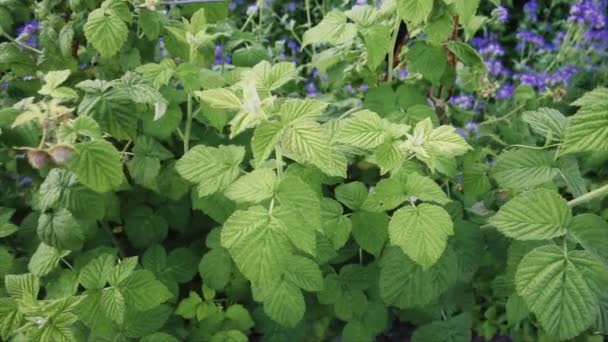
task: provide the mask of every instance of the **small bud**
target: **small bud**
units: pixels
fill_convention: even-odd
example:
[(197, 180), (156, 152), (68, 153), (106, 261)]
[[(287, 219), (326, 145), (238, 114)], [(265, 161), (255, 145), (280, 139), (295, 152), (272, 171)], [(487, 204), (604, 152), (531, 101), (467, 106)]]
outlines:
[(49, 158), (49, 156), (45, 151), (41, 150), (28, 150), (27, 155), (28, 161), (32, 167), (36, 169), (40, 169), (44, 167), (47, 163)]
[(69, 146), (65, 145), (59, 145), (52, 147), (49, 152), (50, 155), (54, 162), (59, 165), (65, 165), (71, 158), (73, 154), (73, 148)]

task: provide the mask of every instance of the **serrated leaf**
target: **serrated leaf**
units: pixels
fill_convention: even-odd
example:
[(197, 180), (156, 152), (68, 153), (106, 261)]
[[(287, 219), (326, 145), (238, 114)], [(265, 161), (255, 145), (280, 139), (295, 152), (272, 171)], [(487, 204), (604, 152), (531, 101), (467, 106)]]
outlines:
[(523, 298), (530, 310), (536, 315), (542, 326), (552, 337), (561, 340), (572, 338), (585, 330), (595, 321), (598, 311), (598, 297), (608, 281), (608, 272), (604, 266), (586, 251), (576, 251), (564, 252), (559, 246), (543, 246), (535, 249), (524, 257), (518, 267), (515, 280), (518, 294)]
[(103, 57), (110, 57), (116, 54), (125, 42), (128, 35), (128, 27), (114, 11), (107, 11), (101, 8), (95, 10), (90, 13), (84, 26), (84, 32), (87, 39)]
[(272, 66), (268, 61), (261, 61), (251, 69), (255, 73), (256, 79), (256, 85), (258, 89), (266, 91), (272, 91), (279, 88), (293, 79), (297, 74), (295, 63), (287, 62), (280, 62)]
[(368, 110), (363, 110), (354, 114), (343, 122), (334, 140), (338, 143), (344, 144), (355, 147), (370, 149), (376, 147), (384, 142), (389, 137), (389, 133), (385, 128), (385, 123), (377, 114)]
[(554, 166), (554, 153), (550, 151), (543, 151), (523, 149), (518, 149), (503, 153), (496, 159), (496, 165), (492, 171), (492, 175), (502, 187), (507, 188), (523, 189), (533, 187), (551, 181), (558, 171)]
[(242, 108), (243, 104), (240, 98), (236, 96), (233, 92), (227, 89), (220, 88), (218, 89), (211, 89), (200, 91), (195, 92), (195, 95), (202, 101), (206, 102), (211, 106), (218, 109), (231, 110), (239, 110)]
[(384, 213), (380, 213), (360, 211), (361, 212), (356, 212), (351, 216), (352, 226), (352, 235), (362, 249), (378, 258), (388, 238), (388, 229), (389, 217)]
[(4, 279), (4, 283), (8, 294), (19, 299), (36, 299), (38, 295), (40, 285), (39, 278), (31, 274), (12, 274), (10, 275), (6, 275)]
[(291, 283), (283, 280), (274, 283), (274, 284), (266, 293), (268, 294), (263, 298), (264, 308), (264, 312), (272, 319), (278, 323), (287, 327), (293, 327), (303, 318), (305, 311), (305, 305), (304, 298), (298, 287)]
[(572, 214), (566, 202), (559, 194), (554, 191), (541, 188), (522, 193), (503, 205), (496, 215), (490, 218), (489, 222), (497, 228), (502, 233), (509, 237), (520, 240), (545, 240), (564, 235), (572, 219)]
[(608, 249), (604, 246), (608, 245), (608, 223), (601, 217), (590, 213), (586, 213), (574, 217), (568, 228), (569, 232), (582, 247), (588, 252), (592, 254), (607, 265), (608, 265)]
[(114, 287), (104, 288), (101, 292), (100, 303), (101, 308), (105, 315), (119, 324), (123, 322), (126, 309), (125, 299), (119, 289)]
[(89, 263), (80, 270), (78, 280), (83, 287), (89, 290), (95, 290), (102, 289), (108, 281), (108, 278), (115, 264), (115, 256), (108, 254), (102, 254), (89, 262)]
[(409, 258), (397, 247), (388, 247), (380, 260), (381, 273), (380, 271), (380, 295), (385, 303), (401, 308), (410, 308), (427, 305), (432, 301), (439, 297), (442, 293), (456, 283), (458, 276), (456, 260), (449, 248), (434, 266), (425, 271), (417, 264)]
[(327, 104), (318, 100), (310, 99), (288, 99), (280, 105), (278, 112), (281, 117), (282, 122), (286, 124), (299, 119), (315, 119), (321, 116), (327, 107)]
[(314, 27), (309, 29), (304, 33), (302, 47), (313, 44), (326, 43), (334, 45), (349, 44), (356, 36), (357, 31), (354, 24), (348, 23), (346, 21), (346, 15), (340, 11), (334, 10), (325, 15), (322, 21)]
[(335, 190), (335, 195), (336, 199), (349, 208), (353, 210), (357, 210), (360, 209), (368, 195), (369, 191), (365, 184), (356, 180), (355, 182), (352, 182), (338, 185)]
[(281, 137), (283, 130), (283, 126), (277, 122), (269, 121), (265, 121), (258, 126), (254, 131), (253, 138), (252, 137), (251, 147), (254, 158), (254, 163), (258, 166), (265, 162), (275, 148)]
[(555, 109), (542, 107), (535, 111), (527, 111), (522, 114), (522, 120), (529, 124), (532, 130), (537, 134), (552, 141), (561, 141), (564, 139), (567, 122), (567, 118), (562, 113)]
[(601, 87), (587, 93), (573, 104), (581, 107), (574, 116), (570, 117), (569, 123), (566, 128), (566, 133), (562, 153), (591, 152), (603, 152), (608, 151), (608, 88), (601, 88)]
[(133, 103), (127, 94), (119, 89), (112, 89), (108, 91), (96, 89), (88, 89), (86, 93), (78, 107), (79, 114), (90, 116), (97, 122), (104, 132), (110, 133), (114, 138), (121, 139), (133, 139), (136, 134), (138, 115)]
[(425, 0), (402, 0), (398, 2), (397, 9), (399, 16), (405, 21), (411, 25), (415, 26), (425, 21), (431, 12), (433, 8), (433, 2)]
[(204, 255), (199, 265), (199, 273), (205, 285), (210, 288), (217, 290), (223, 289), (229, 282), (232, 271), (232, 262), (229, 253), (223, 248), (214, 248)]
[(285, 275), (285, 279), (286, 279), (296, 285), (300, 288), (307, 291), (320, 291), (323, 287), (323, 280), (322, 273), (318, 265), (310, 259), (299, 256), (292, 256), (289, 261)]
[(173, 296), (165, 286), (160, 281), (156, 280), (154, 276), (150, 271), (144, 270), (138, 270), (134, 272), (117, 286), (120, 290), (124, 297), (127, 307), (142, 311), (150, 310), (157, 307), (162, 303), (169, 299)]
[(49, 245), (64, 250), (76, 250), (82, 247), (84, 240), (84, 233), (81, 227), (82, 223), (77, 221), (69, 211), (65, 209), (61, 209), (54, 212), (41, 214), (39, 217), (37, 231), (40, 240)]
[(228, 250), (239, 269), (253, 284), (269, 284), (277, 281), (286, 266), (286, 262), (291, 252), (292, 248), (286, 236), (277, 228), (278, 222), (268, 212), (265, 208), (258, 206), (253, 206), (246, 211), (238, 210), (225, 222), (221, 232), (221, 238), (222, 246)]
[(384, 25), (376, 24), (362, 31), (367, 55), (367, 64), (370, 70), (376, 70), (382, 63), (389, 50), (391, 42), (391, 34), (389, 29)]
[(238, 203), (244, 202), (249, 203), (258, 203), (270, 198), (273, 196), (275, 187), (277, 184), (277, 178), (275, 172), (271, 169), (259, 169), (253, 171), (250, 173), (239, 178), (226, 189), (225, 194), (226, 197)]
[(471, 325), (472, 327), (472, 320), (469, 314), (464, 313), (444, 321), (434, 321), (428, 324), (422, 326), (415, 330), (411, 340), (413, 342), (469, 342), (472, 338)]
[(66, 256), (71, 252), (67, 251), (62, 251), (55, 248), (47, 245), (41, 242), (40, 244), (34, 253), (31, 257), (28, 266), (28, 270), (34, 275), (40, 277), (44, 276), (48, 274), (54, 270), (58, 265), (62, 258)]
[(237, 178), (240, 172), (239, 164), (242, 162), (245, 152), (244, 148), (232, 145), (228, 146), (210, 147), (202, 145), (198, 145), (193, 148), (184, 155), (176, 164), (176, 169), (182, 177), (191, 182), (198, 184), (197, 188), (199, 196), (203, 197), (225, 189)]
[(176, 63), (171, 59), (164, 59), (158, 64), (154, 63), (150, 63), (140, 66), (135, 70), (142, 75), (143, 79), (153, 85), (158, 89), (162, 86), (167, 85), (175, 73), (176, 69)]
[(123, 179), (122, 165), (120, 161), (120, 155), (114, 146), (109, 142), (98, 140), (100, 141), (93, 141), (77, 144), (74, 154), (69, 163), (70, 170), (75, 173), (80, 183), (81, 183), (95, 191), (100, 192), (107, 192), (117, 187), (122, 183)]
[[(409, 62), (408, 69), (410, 72), (419, 73), (427, 80), (434, 84), (438, 84), (440, 81), (447, 67), (447, 63), (446, 54), (444, 48), (440, 46), (435, 46), (429, 45), (423, 42), (416, 42), (409, 50), (406, 56)], [(423, 0), (405, 0), (408, 1), (418, 1), (430, 3), (429, 1)]]
[(343, 214), (342, 206), (336, 201), (328, 198), (323, 198), (321, 202), (321, 218), (323, 231), (326, 237), (330, 240), (335, 250), (337, 250), (344, 246), (348, 240), (352, 229), (352, 224), (349, 218)]
[(391, 244), (399, 246), (405, 254), (409, 256), (412, 260), (422, 266), (424, 271), (436, 263), (443, 253), (446, 247), (448, 237), (453, 235), (453, 223), (448, 213), (442, 208), (438, 206), (427, 204), (423, 204), (418, 206), (413, 206), (402, 208), (394, 213), (389, 224), (388, 229)]

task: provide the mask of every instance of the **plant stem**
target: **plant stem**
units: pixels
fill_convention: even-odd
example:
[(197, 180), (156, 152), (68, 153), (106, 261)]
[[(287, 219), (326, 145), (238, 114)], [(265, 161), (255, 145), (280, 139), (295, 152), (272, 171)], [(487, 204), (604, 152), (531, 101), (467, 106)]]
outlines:
[(387, 77), (387, 81), (390, 82), (393, 80), (393, 71), (394, 55), (395, 55), (394, 51), (397, 41), (401, 20), (397, 17), (395, 20), (395, 23), (393, 29), (393, 34), (392, 39), (391, 48), (388, 53)]
[(42, 54), (43, 53), (42, 51), (32, 47), (19, 41), (7, 34), (3, 32), (2, 35), (7, 39), (25, 49), (27, 49), (38, 54)]
[(183, 142), (184, 146), (184, 153), (188, 152), (189, 151), (190, 143), (189, 144), (190, 139), (192, 123), (192, 119), (193, 115), (192, 110), (192, 95), (188, 93), (187, 104), (187, 118), (185, 130), (184, 134), (184, 138)]
[(587, 193), (572, 200), (568, 202), (568, 206), (572, 208), (578, 205), (586, 203), (592, 200), (603, 196), (608, 195), (608, 184)]
[(275, 148), (275, 155), (277, 174), (278, 178), (281, 179), (283, 174), (282, 156), (282, 152), (280, 146), (277, 145)]
[(311, 14), (310, 9), (310, 0), (305, 0), (305, 5), (306, 13), (308, 28), (309, 30), (312, 26)]

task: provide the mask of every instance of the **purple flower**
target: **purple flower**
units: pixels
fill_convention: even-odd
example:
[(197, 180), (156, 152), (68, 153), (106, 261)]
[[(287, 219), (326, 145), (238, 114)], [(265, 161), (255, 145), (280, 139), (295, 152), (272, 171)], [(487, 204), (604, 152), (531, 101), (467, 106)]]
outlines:
[(368, 90), (369, 88), (369, 86), (365, 83), (364, 83), (359, 86), (359, 90), (360, 92), (364, 92)]
[(167, 51), (165, 45), (164, 38), (162, 37), (161, 36), (158, 40), (157, 44), (159, 48), (159, 54), (160, 58), (167, 56)]
[(500, 23), (504, 23), (507, 21), (508, 21), (509, 14), (507, 8), (506, 8), (503, 6), (499, 6), (493, 10), (492, 13), (493, 17), (495, 17)]
[(523, 8), (528, 20), (533, 21), (537, 21), (538, 19), (538, 15), (537, 13), (539, 5), (538, 4), (535, 0), (532, 0), (525, 3)]
[(472, 95), (466, 94), (461, 94), (463, 95), (458, 95), (451, 98), (449, 102), (452, 104), (456, 105), (461, 108), (466, 110), (467, 109), (472, 109), (475, 101)]
[(250, 5), (247, 8), (246, 12), (248, 15), (252, 13), (252, 12), (257, 10), (257, 7), (255, 3)]
[(25, 177), (21, 179), (18, 185), (18, 187), (22, 187), (30, 185), (32, 183), (32, 179), (29, 177)]
[(27, 22), (22, 26), (17, 29), (18, 39), (27, 45), (34, 48), (38, 47), (38, 43), (36, 33), (40, 30), (41, 26), (39, 21), (30, 21), (32, 22)]
[(4, 90), (8, 89), (9, 85), (7, 82), (5, 82), (1, 84), (0, 87), (3, 91)]
[(237, 5), (236, 3), (231, 1), (229, 4), (229, 8), (232, 12), (233, 11), (236, 9)]
[(367, 4), (367, 0), (356, 0), (355, 5), (360, 6), (368, 5)]
[(512, 84), (508, 83), (506, 83), (497, 91), (496, 96), (497, 98), (502, 100), (509, 99), (513, 96), (515, 89)]
[(314, 82), (310, 82), (306, 84), (305, 89), (307, 93), (305, 94), (309, 97), (317, 97), (319, 94), (316, 84)]
[(215, 57), (217, 58), (221, 58), (223, 54), (223, 46), (221, 44), (217, 44), (215, 47), (214, 52)]
[(356, 93), (356, 89), (351, 85), (353, 84), (347, 84), (344, 88), (345, 91), (351, 94), (355, 94)]
[(460, 135), (463, 139), (467, 139), (469, 137), (469, 133), (465, 130), (461, 128), (456, 128), (455, 131), (456, 134)]
[(293, 12), (292, 13), (296, 11), (297, 7), (297, 5), (295, 1), (292, 1), (288, 3), (287, 8), (289, 12)]
[(403, 68), (402, 67), (399, 71), (399, 78), (402, 79), (406, 79), (409, 75), (409, 73), (407, 69)]
[(508, 75), (508, 71), (504, 66), (501, 61), (495, 60), (486, 60), (485, 63), (488, 69), (488, 70), (492, 76), (497, 77), (501, 75), (505, 75), (506, 76)]
[(606, 24), (606, 8), (608, 7), (608, 3), (604, 1), (583, 0), (576, 3), (571, 7), (568, 19), (569, 22), (575, 22), (583, 25), (587, 25), (592, 28), (599, 29), (603, 28)]
[(294, 53), (299, 51), (300, 50), (300, 46), (297, 42), (293, 40), (289, 40), (287, 43), (287, 47), (293, 51), (291, 52), (295, 52)]
[(23, 75), (22, 80), (27, 81), (33, 80), (35, 78), (32, 76), (24, 76)]
[(465, 124), (465, 128), (470, 134), (474, 134), (478, 133), (478, 123), (471, 121), (472, 122), (468, 122)]
[(528, 31), (521, 31), (516, 34), (516, 37), (524, 43), (528, 42), (531, 43), (537, 47), (543, 47), (545, 44), (544, 38), (540, 35), (534, 32)]

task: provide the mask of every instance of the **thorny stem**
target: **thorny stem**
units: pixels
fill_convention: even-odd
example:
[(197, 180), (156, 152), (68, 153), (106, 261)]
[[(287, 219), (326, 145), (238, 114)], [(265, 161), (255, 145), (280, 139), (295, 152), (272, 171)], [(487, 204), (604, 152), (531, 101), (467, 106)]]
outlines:
[(599, 198), (603, 196), (608, 195), (608, 184), (587, 193), (576, 198), (568, 202), (568, 206), (572, 208), (578, 205), (586, 203), (594, 199)]

